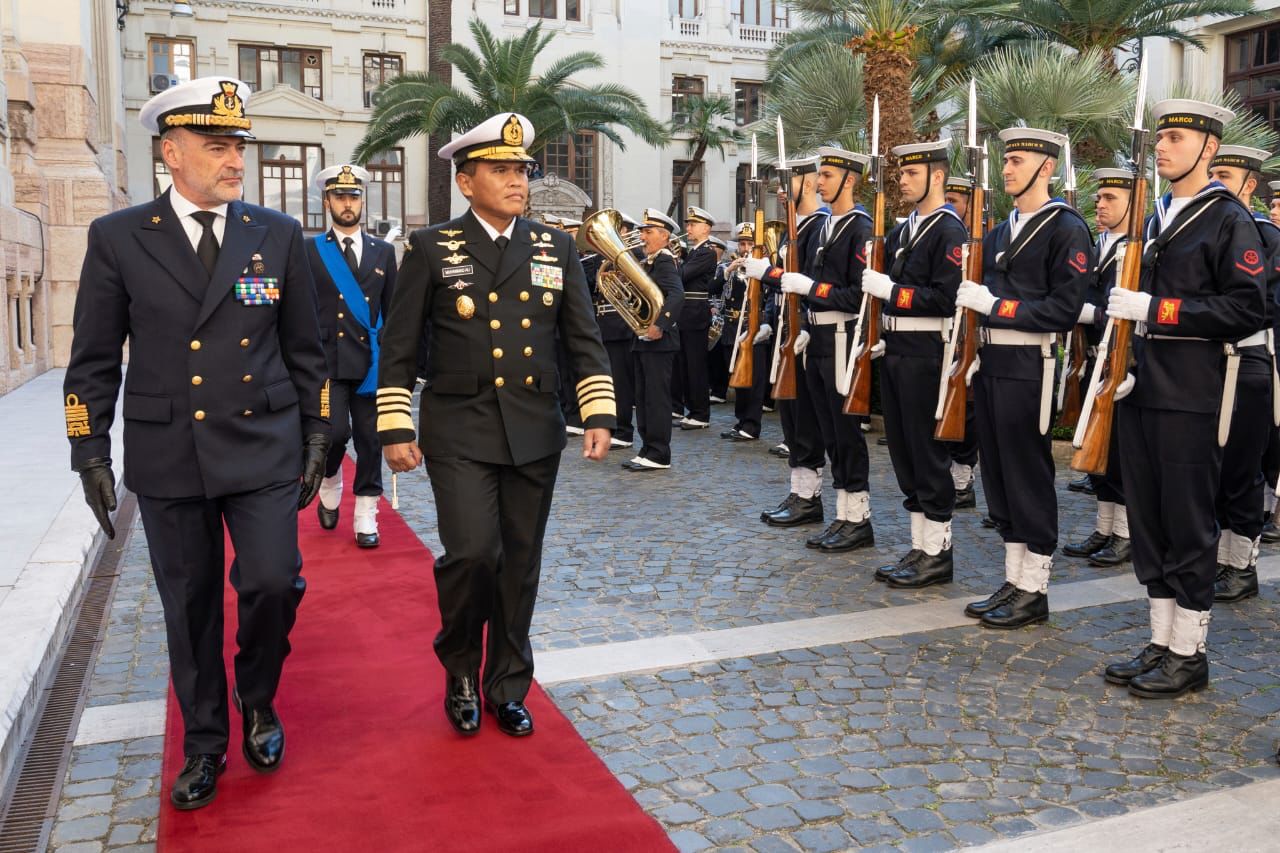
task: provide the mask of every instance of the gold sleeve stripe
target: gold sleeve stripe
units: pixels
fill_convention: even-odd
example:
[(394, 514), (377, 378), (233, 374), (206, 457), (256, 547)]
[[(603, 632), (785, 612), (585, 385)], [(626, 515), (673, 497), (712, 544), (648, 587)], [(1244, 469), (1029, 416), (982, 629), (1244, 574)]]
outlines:
[(329, 418), (331, 414), (330, 401), (330, 380), (326, 379), (320, 393), (320, 416), (323, 418)]
[(380, 412), (393, 407), (402, 407), (407, 410), (411, 408), (411, 392), (398, 388), (379, 388), (376, 393), (376, 401), (377, 407)]
[(611, 391), (613, 386), (613, 381), (611, 375), (596, 375), (586, 377), (577, 383), (576, 388), (579, 395), (597, 385), (608, 386)]
[(580, 400), (579, 407), (580, 417), (585, 421), (594, 416), (606, 415), (612, 417), (616, 417), (616, 405), (612, 397), (605, 399), (601, 399), (584, 402)]
[(384, 432), (398, 430), (403, 430), (414, 431), (414, 425), (411, 417), (408, 413), (402, 412), (380, 412), (377, 419), (377, 432)]
[(597, 400), (615, 400), (614, 393), (603, 392), (592, 392), (580, 395), (578, 398), (579, 404), (582, 405)]

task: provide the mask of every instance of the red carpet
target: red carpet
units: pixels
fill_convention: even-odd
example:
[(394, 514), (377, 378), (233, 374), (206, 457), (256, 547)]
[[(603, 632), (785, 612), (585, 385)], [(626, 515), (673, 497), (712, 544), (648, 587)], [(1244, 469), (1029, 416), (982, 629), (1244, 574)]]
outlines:
[[(180, 813), (168, 803), (168, 790), (183, 762), (181, 719), (172, 692), (169, 699), (158, 836), (159, 851), (273, 851), (459, 851), (489, 849), (533, 851), (649, 851), (673, 849), (663, 829), (642, 810), (536, 684), (527, 699), (538, 731), (522, 741), (503, 735), (487, 713), (480, 735), (465, 740), (454, 733), (442, 713), (443, 672), (430, 647), (439, 619), (431, 570), (432, 556), (385, 500), (379, 513), (381, 548), (357, 550), (350, 526), (354, 500), (348, 492), (337, 531), (322, 531), (310, 506), (300, 517), (300, 537), (307, 585), (276, 705), (287, 729), (287, 747), (283, 769), (270, 776), (250, 771), (240, 750), (240, 717), (232, 709), (228, 770), (220, 780), (217, 800), (205, 809)], [(235, 597), (228, 585), (225, 654), (229, 669), (235, 650)], [(348, 484), (355, 473), (349, 459), (345, 473)]]

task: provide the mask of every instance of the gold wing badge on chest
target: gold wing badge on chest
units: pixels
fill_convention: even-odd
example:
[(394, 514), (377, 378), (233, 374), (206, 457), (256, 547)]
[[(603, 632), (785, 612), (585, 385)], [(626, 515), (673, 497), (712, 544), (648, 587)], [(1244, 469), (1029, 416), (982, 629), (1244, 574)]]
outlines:
[(466, 245), (466, 240), (455, 240), (451, 239), (444, 241), (438, 241), (436, 245), (443, 247), (450, 252), (457, 252), (462, 246)]

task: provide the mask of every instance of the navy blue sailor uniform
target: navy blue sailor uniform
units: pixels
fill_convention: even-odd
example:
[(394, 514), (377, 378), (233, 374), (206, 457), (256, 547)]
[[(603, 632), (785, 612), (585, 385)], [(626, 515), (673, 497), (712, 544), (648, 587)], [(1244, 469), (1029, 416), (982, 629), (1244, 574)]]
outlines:
[(288, 639), (305, 586), (296, 536), (304, 437), (328, 433), (327, 369), (317, 321), (315, 290), (298, 221), (284, 214), (235, 200), (225, 206), (224, 228), (212, 274), (204, 268), (177, 213), (172, 189), (154, 200), (104, 216), (92, 222), (75, 307), (73, 340), (64, 385), (73, 469), (111, 454), (110, 434), (121, 380), (122, 345), (129, 343), (129, 363), (123, 395), (125, 485), (137, 494), (150, 557), (164, 611), (173, 684), (185, 725), (184, 754), (225, 754), (229, 735), (228, 693), (223, 655), (224, 522), (235, 553), (230, 576), (239, 598), (235, 679), (240, 697), (249, 708), (264, 708), (272, 704), (290, 645)]
[[(752, 385), (748, 388), (735, 388), (734, 410), (736, 422), (732, 430), (722, 433), (722, 437), (744, 440), (760, 438), (764, 404), (769, 388), (770, 361), (774, 343), (771, 338), (751, 345), (752, 371)], [(729, 354), (738, 353), (737, 335), (749, 332), (751, 318), (745, 306), (748, 283), (747, 276), (739, 268), (730, 278), (729, 294), (725, 304), (726, 316), (726, 335), (732, 348)], [(777, 329), (777, 323), (770, 310), (770, 305), (775, 301), (762, 284), (760, 298), (755, 306), (758, 323), (768, 323)]]
[(709, 293), (709, 301), (723, 323), (720, 336), (712, 345), (708, 334), (708, 347), (706, 355), (709, 392), (710, 396), (723, 401), (727, 400), (730, 374), (728, 368), (731, 352), (729, 348), (736, 324), (729, 321), (727, 313), (727, 297), (726, 292), (731, 286), (727, 269), (732, 260), (726, 256), (717, 266)]
[(346, 238), (361, 244), (357, 269), (352, 278), (366, 304), (370, 323), (376, 330), (383, 323), (390, 307), (397, 272), (394, 248), (390, 244), (361, 230), (353, 237), (337, 234), (331, 229), (321, 236), (307, 241), (307, 255), (316, 284), (321, 334), (326, 345), (330, 370), (330, 396), (332, 439), (325, 470), (325, 477), (334, 477), (340, 472), (348, 439), (353, 441), (356, 453), (356, 470), (353, 494), (360, 496), (378, 496), (383, 492), (381, 446), (377, 438), (376, 372), (366, 386), (366, 394), (357, 393), (369, 378), (373, 357), (372, 342), (375, 332), (362, 324), (346, 303), (346, 298), (327, 269), (315, 240), (332, 244), (341, 254)]
[(716, 252), (708, 239), (689, 250), (679, 269), (684, 299), (681, 311), (677, 318), (680, 348), (676, 361), (673, 385), (673, 403), (687, 411), (687, 419), (701, 425), (710, 422), (710, 386), (707, 365), (707, 330), (710, 325), (710, 309), (709, 298), (718, 263)]
[[(1105, 306), (1110, 292), (1116, 285), (1121, 271), (1119, 247), (1127, 242), (1127, 234), (1104, 234), (1099, 237), (1095, 253), (1097, 261), (1096, 274), (1087, 294), (1086, 301), (1096, 306), (1094, 322), (1083, 326), (1086, 336), (1088, 357), (1085, 378), (1091, 377), (1097, 354), (1106, 323)], [(1119, 458), (1118, 432), (1113, 429), (1106, 474), (1100, 475), (1090, 474), (1089, 478), (1098, 501), (1114, 504), (1118, 507), (1125, 507), (1123, 480)]]
[[(825, 465), (827, 450), (814, 408), (811, 389), (807, 379), (807, 355), (803, 353), (796, 360), (797, 379), (795, 400), (778, 400), (779, 417), (788, 451), (789, 468), (802, 468), (819, 472)], [(798, 270), (816, 280), (818, 253), (829, 212), (823, 208), (805, 216), (797, 225)], [(789, 332), (785, 327), (785, 312), (780, 310), (781, 320), (775, 334), (786, 336)], [(805, 325), (802, 311), (801, 326)]]
[[(632, 342), (635, 370), (635, 387), (636, 425), (642, 445), (637, 457), (660, 466), (669, 466), (671, 462), (672, 406), (672, 378), (676, 357), (681, 348), (677, 318), (681, 315), (684, 298), (680, 275), (672, 252), (664, 248), (642, 260), (642, 266), (662, 293), (663, 300), (654, 323), (664, 333), (657, 341), (634, 336)], [(703, 331), (705, 349), (705, 327)]]
[(557, 334), (580, 378), (575, 390), (585, 429), (615, 427), (615, 402), (608, 358), (601, 340), (582, 266), (571, 235), (523, 218), (513, 219), (510, 237), (492, 238), (471, 210), (456, 219), (413, 232), (401, 266), (384, 333), (378, 393), (378, 431), (383, 446), (416, 440), (411, 405), (418, 343), (425, 325), (431, 323), (429, 366), (421, 397), (416, 439), (424, 455), (438, 513), (438, 528), (444, 552), (434, 566), (442, 620), (433, 648), (451, 678), (469, 678), (483, 666), (483, 693), (491, 703), (522, 702), (533, 678), (533, 656), (528, 636), (540, 576), (542, 543), (566, 434), (558, 398)]

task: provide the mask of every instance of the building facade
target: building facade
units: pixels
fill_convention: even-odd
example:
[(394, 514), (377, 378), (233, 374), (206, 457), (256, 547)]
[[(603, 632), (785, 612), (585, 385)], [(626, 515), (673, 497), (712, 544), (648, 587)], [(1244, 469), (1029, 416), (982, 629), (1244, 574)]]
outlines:
[(0, 91), (0, 330), (0, 395), (54, 366), (65, 366), (69, 357), (74, 300), (91, 220), (126, 204), (122, 101), (120, 97), (121, 59), (116, 13), (111, 4), (82, 0), (0, 0), (0, 46), (4, 60)]
[[(245, 159), (244, 199), (294, 215), (310, 234), (326, 228), (320, 193), (312, 183), (315, 173), (327, 166), (349, 161), (371, 115), (373, 91), (383, 80), (406, 71), (421, 71), (427, 67), (426, 0), (195, 0), (189, 4), (164, 0), (133, 0), (124, 16), (124, 105), (127, 115), (127, 151), (132, 165), (128, 190), (134, 204), (154, 197), (170, 186), (157, 141), (137, 123), (138, 110), (151, 96), (167, 87), (199, 76), (224, 75), (245, 80), (254, 92), (248, 109), (257, 141), (249, 144)], [(368, 164), (373, 179), (365, 198), (366, 226), (374, 233), (426, 224), (426, 140), (419, 136)]]

